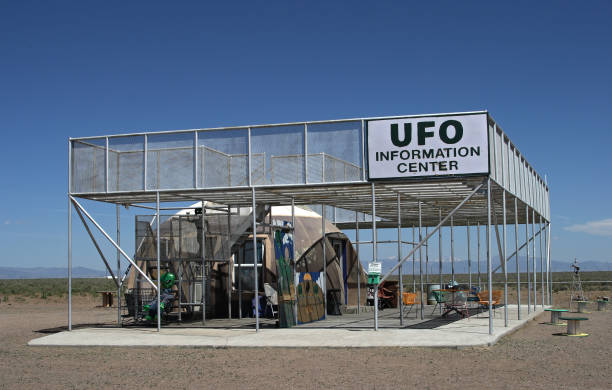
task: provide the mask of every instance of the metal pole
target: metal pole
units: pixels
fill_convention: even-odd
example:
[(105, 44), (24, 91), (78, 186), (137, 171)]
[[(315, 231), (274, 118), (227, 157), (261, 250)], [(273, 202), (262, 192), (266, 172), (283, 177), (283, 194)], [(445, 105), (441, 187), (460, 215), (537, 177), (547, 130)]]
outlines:
[[(119, 279), (121, 274), (121, 268), (120, 257), (121, 255), (119, 250), (117, 250), (117, 282), (118, 286), (117, 293), (117, 320), (118, 326), (121, 326), (121, 293), (122, 281)], [(116, 207), (116, 211), (117, 243), (120, 247), (120, 207), (117, 203)]]
[(502, 193), (503, 213), (503, 229), (502, 233), (503, 237), (503, 256), (504, 268), (503, 266), (504, 274), (504, 326), (508, 328), (508, 279), (506, 259), (507, 259), (507, 244), (506, 246), (507, 238), (506, 232), (507, 230), (507, 222), (506, 199), (506, 191), (504, 188)]
[[(415, 254), (413, 251), (412, 256), (412, 271), (413, 289), (413, 293), (416, 293), (416, 287), (415, 268)], [(412, 236), (413, 248), (414, 250), (416, 240), (415, 233), (415, 227), (413, 224), (412, 229)]]
[[(425, 286), (429, 286), (429, 245), (428, 243), (425, 247)], [(428, 226), (425, 226), (425, 234), (427, 237), (428, 233)]]
[[(487, 225), (486, 234), (487, 256), (488, 292), (488, 301), (492, 303), (492, 278), (491, 255), (491, 192), (491, 180), (492, 179), (488, 178), (487, 183)], [(493, 335), (493, 314), (492, 305), (488, 304), (489, 324), (489, 335)]]
[(202, 289), (201, 293), (202, 309), (202, 323), (204, 326), (206, 319), (206, 237), (205, 230), (206, 232), (205, 215), (205, 202), (206, 201), (202, 200), (201, 205), (201, 238), (201, 256), (202, 264), (201, 262), (202, 276)]
[[(372, 198), (372, 228), (373, 250), (373, 261), (376, 262), (377, 260), (377, 238), (376, 219), (375, 184), (373, 183), (371, 184)], [(375, 330), (378, 330), (378, 294), (379, 284), (376, 284), (374, 291), (374, 316)]]
[(537, 304), (537, 265), (536, 261), (535, 242), (535, 211), (532, 207), (532, 233), (534, 238), (532, 243), (533, 275), (533, 298), (534, 296), (533, 303), (533, 309), (535, 313)]
[(71, 331), (72, 329), (72, 203), (69, 195), (68, 200), (68, 330)]
[(293, 280), (292, 281), (294, 288), (294, 297), (293, 308), (295, 323), (293, 324), (297, 324), (298, 313), (297, 304), (297, 294), (296, 271), (296, 263), (297, 259), (295, 257), (295, 204), (293, 196), (291, 202), (291, 226), (293, 230), (291, 231), (293, 243), (291, 257), (292, 255), (292, 276)]
[[(442, 249), (442, 226), (440, 226), (438, 233), (439, 243), (438, 241), (439, 251), (439, 289), (442, 289), (442, 258), (443, 254)], [(442, 221), (442, 211), (440, 207), (439, 212), (439, 222), (441, 225)], [(442, 313), (442, 309), (440, 306), (440, 313)]]
[(160, 216), (160, 201), (159, 190), (156, 193), (156, 217), (157, 221), (156, 228), (156, 245), (157, 267), (156, 282), (157, 286), (157, 330), (159, 333), (161, 326), (161, 306), (160, 308), (161, 298), (160, 281), (161, 277), (160, 256), (160, 227), (161, 223)]
[[(400, 195), (398, 192), (397, 197), (397, 244), (398, 262), (402, 261), (401, 260), (401, 209), (401, 202)], [(403, 326), (403, 280), (402, 269), (401, 264), (398, 269), (399, 285), (399, 306), (400, 322), (400, 326)]]
[(232, 255), (231, 250), (231, 245), (232, 241), (231, 236), (232, 231), (231, 230), (231, 205), (228, 205), (228, 222), (227, 220), (228, 226), (228, 241), (230, 245), (229, 252), (229, 256), (227, 260), (228, 261), (227, 266), (228, 273), (227, 278), (228, 287), (227, 291), (228, 301), (228, 319), (232, 319), (232, 271), (232, 267), (233, 267), (231, 259)]
[(553, 281), (552, 277), (553, 275), (552, 264), (550, 255), (551, 245), (551, 224), (549, 221), (548, 225), (547, 234), (548, 234), (547, 239), (547, 256), (549, 264), (549, 283), (550, 295), (549, 293), (550, 300), (548, 304), (553, 305), (554, 301), (553, 300), (553, 292), (552, 287)]
[(466, 220), (467, 243), (468, 270), (469, 280), (469, 290), (471, 293), (472, 287), (472, 282), (471, 261), (471, 254), (470, 233), (470, 229), (469, 220)]
[(325, 224), (326, 214), (326, 206), (322, 205), (322, 249), (323, 271), (324, 278), (323, 281), (324, 307), (324, 319), (328, 318), (327, 317), (327, 278), (326, 265), (327, 261), (326, 256), (326, 228)]
[[(516, 267), (517, 289), (517, 315), (518, 320), (521, 320), (521, 290), (520, 281), (520, 267), (519, 260), (517, 254), (516, 259)], [(519, 248), (518, 237), (519, 232), (518, 229), (518, 201), (516, 195), (514, 198), (514, 207), (515, 229), (515, 253), (519, 254), (518, 253), (518, 246)]]
[(450, 219), (450, 230), (451, 246), (450, 250), (451, 260), (451, 285), (453, 285), (455, 280), (455, 276), (454, 257), (454, 219), (452, 216)]
[[(531, 313), (531, 277), (530, 273), (529, 254), (529, 206), (527, 205), (525, 206), (526, 210), (525, 230), (526, 242), (525, 248), (526, 250), (526, 274), (528, 281), (528, 290), (527, 288), (528, 296), (528, 314)], [(518, 259), (518, 253), (517, 256)]]
[(359, 212), (355, 211), (356, 229), (356, 246), (357, 268), (357, 274), (358, 272), (357, 281), (357, 288), (358, 292), (357, 297), (357, 314), (360, 314), (360, 296), (361, 298), (360, 290), (361, 264), (359, 255), (359, 245), (360, 247), (359, 238), (359, 228), (358, 213)]
[(540, 243), (540, 260), (541, 282), (541, 291), (542, 297), (541, 301), (541, 305), (543, 308), (546, 302), (545, 299), (545, 293), (546, 287), (545, 289), (544, 270), (544, 259), (543, 255), (542, 224), (542, 218), (540, 214), (539, 219), (539, 225), (540, 235), (539, 239)]
[(482, 291), (481, 280), (481, 263), (480, 259), (481, 253), (481, 245), (480, 222), (477, 222), (477, 261), (478, 281), (478, 285), (479, 291)]
[(256, 332), (260, 331), (259, 330), (259, 305), (260, 307), (259, 297), (258, 274), (257, 269), (258, 265), (257, 240), (256, 201), (255, 187), (252, 187), (252, 218), (253, 240), (252, 239), (253, 247), (253, 266), (254, 270), (253, 274), (254, 282), (254, 294), (255, 306), (256, 328)]
[[(423, 271), (422, 244), (419, 248), (419, 271), (420, 293), (420, 303), (421, 313), (420, 317), (422, 321), (424, 318), (424, 313), (423, 290)], [(423, 239), (421, 230), (422, 226), (422, 207), (420, 199), (418, 202), (419, 216), (419, 229), (418, 233), (419, 237), (419, 241), (420, 243)]]

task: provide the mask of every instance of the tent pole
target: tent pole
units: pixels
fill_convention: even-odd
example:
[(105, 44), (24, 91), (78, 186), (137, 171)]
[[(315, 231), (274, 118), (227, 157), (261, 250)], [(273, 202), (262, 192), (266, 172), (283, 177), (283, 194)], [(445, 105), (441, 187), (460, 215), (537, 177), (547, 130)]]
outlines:
[[(397, 246), (398, 262), (401, 261), (401, 200), (401, 196), (398, 192), (397, 197)], [(399, 304), (400, 326), (403, 326), (403, 283), (402, 266), (398, 267), (399, 289)]]

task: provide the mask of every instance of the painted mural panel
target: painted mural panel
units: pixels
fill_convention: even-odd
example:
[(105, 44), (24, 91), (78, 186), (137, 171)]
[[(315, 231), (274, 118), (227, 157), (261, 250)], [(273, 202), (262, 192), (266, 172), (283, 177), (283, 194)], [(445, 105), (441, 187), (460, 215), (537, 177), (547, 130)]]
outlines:
[[(277, 277), (277, 286), (279, 317), (279, 327), (286, 328), (296, 325), (296, 321), (293, 308), (295, 301), (293, 270), (291, 265), (293, 261), (293, 234), (285, 231), (277, 230), (274, 235), (274, 244), (276, 261)], [(286, 222), (284, 226), (290, 226)]]
[(297, 281), (297, 290), (298, 324), (301, 324), (316, 321), (323, 319), (325, 315), (324, 310), (324, 301), (323, 290), (324, 276), (322, 272), (302, 272), (296, 275)]

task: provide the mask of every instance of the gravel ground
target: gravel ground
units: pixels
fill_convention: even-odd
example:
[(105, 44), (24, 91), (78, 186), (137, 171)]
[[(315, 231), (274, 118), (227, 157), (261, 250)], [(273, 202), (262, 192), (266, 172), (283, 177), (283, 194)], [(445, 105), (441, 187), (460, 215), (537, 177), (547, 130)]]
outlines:
[[(612, 311), (591, 313), (582, 328), (591, 336), (578, 338), (557, 336), (553, 333), (563, 332), (565, 328), (540, 324), (549, 318), (546, 313), (490, 348), (450, 349), (399, 348), (345, 349), (282, 349), (134, 348), (91, 347), (27, 347), (27, 341), (42, 335), (38, 330), (66, 325), (66, 306), (64, 302), (49, 300), (31, 300), (19, 302), (12, 299), (0, 304), (0, 328), (3, 342), (0, 346), (0, 388), (70, 388), (157, 387), (167, 389), (194, 388), (277, 388), (281, 386), (293, 388), (452, 388), (565, 388), (612, 389), (612, 376), (609, 365), (612, 360), (612, 337), (609, 331), (612, 318)], [(73, 316), (75, 324), (107, 323), (116, 318), (116, 311), (93, 306), (99, 302), (79, 296), (75, 301)], [(558, 297), (557, 302), (565, 302), (564, 297)]]

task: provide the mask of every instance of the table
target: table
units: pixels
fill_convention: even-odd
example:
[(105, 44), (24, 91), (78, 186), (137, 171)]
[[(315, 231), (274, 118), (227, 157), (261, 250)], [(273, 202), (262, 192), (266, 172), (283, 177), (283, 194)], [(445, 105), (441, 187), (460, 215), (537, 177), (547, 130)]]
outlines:
[(584, 321), (589, 319), (585, 317), (560, 317), (561, 320), (563, 320), (567, 321), (567, 334), (565, 335), (572, 336), (588, 336), (588, 334), (586, 333), (579, 333), (580, 321)]
[(559, 320), (561, 313), (565, 312), (569, 312), (568, 311), (567, 309), (556, 309), (548, 308), (543, 310), (551, 312), (551, 319), (550, 324), (553, 325), (564, 325), (566, 324), (560, 322)]
[(606, 300), (597, 300), (597, 311), (605, 311), (608, 301)]
[(586, 310), (586, 306), (588, 302), (589, 301), (576, 301), (578, 304), (578, 313), (588, 313)]
[[(439, 290), (432, 290), (446, 293), (450, 293), (450, 295), (445, 295), (445, 310), (442, 314), (442, 317), (446, 317), (450, 313), (453, 311), (459, 315), (463, 317), (469, 317), (469, 313), (467, 305), (467, 298), (469, 294), (469, 290), (459, 289), (441, 289)], [(462, 293), (464, 299), (461, 299), (460, 293)]]

